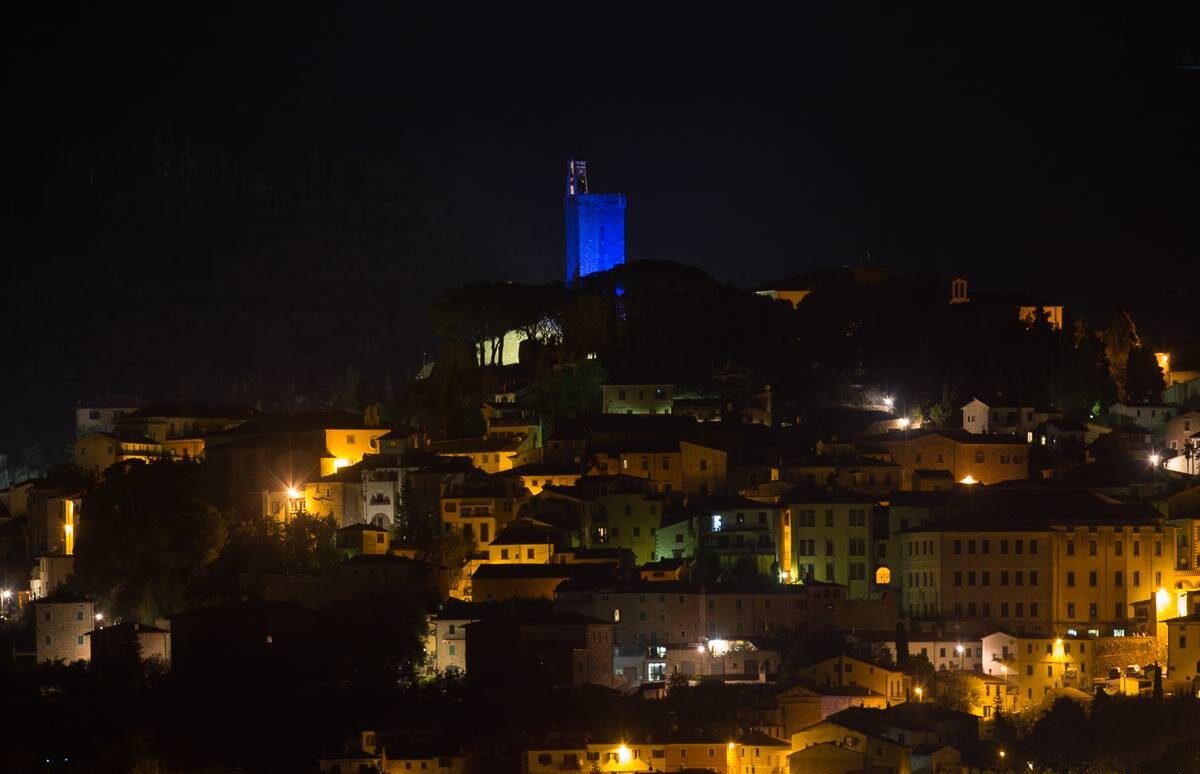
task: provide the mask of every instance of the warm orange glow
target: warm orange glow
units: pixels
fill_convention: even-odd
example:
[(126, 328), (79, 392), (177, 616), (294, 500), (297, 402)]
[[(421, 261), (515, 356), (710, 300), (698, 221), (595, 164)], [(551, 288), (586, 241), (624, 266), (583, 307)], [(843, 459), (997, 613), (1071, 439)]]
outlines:
[(618, 761), (622, 764), (628, 763), (632, 758), (632, 752), (625, 744), (621, 744), (618, 748)]
[(336, 458), (333, 462), (333, 466), (335, 471), (348, 466), (351, 465), (351, 461), (347, 458), (342, 457), (340, 458)]
[(1065, 655), (1064, 641), (1060, 638), (1057, 638), (1053, 644), (1053, 657), (1056, 659), (1063, 659)]
[(297, 489), (293, 487), (289, 486), (287, 489), (287, 494), (288, 498), (293, 500), (302, 498), (302, 493)]
[(969, 473), (961, 479), (959, 483), (966, 485), (973, 485), (979, 482)]
[(67, 555), (73, 555), (74, 551), (74, 539), (75, 509), (73, 500), (68, 499), (64, 501), (64, 553)]

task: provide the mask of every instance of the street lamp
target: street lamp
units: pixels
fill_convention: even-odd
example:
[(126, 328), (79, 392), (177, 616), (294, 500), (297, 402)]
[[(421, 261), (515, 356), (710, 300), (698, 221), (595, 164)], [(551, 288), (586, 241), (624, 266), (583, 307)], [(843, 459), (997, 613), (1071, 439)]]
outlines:
[(918, 699), (918, 703), (923, 703), (923, 688), (919, 686), (915, 688), (915, 693)]
[(965, 650), (964, 645), (960, 644), (955, 647), (956, 652), (960, 657), (960, 671), (965, 671)]

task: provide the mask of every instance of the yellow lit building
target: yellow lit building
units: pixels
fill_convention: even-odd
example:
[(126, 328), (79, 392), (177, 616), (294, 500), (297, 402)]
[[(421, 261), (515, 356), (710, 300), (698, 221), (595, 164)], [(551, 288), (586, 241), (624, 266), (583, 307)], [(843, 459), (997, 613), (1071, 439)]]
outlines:
[(872, 496), (843, 490), (798, 488), (779, 497), (783, 509), (780, 524), (779, 560), (781, 569), (794, 580), (813, 579), (845, 585), (848, 599), (869, 599), (879, 566), (898, 566), (898, 559), (887, 557), (887, 543), (875, 544), (874, 535), (875, 500)]
[(171, 438), (163, 441), (162, 445), (165, 453), (173, 459), (190, 459), (195, 460), (203, 458), (205, 446), (204, 439), (198, 436), (188, 437)]
[(582, 741), (532, 746), (521, 755), (521, 774), (560, 774), (564, 771), (599, 771), (613, 774), (651, 771), (674, 772), (689, 770), (704, 770), (720, 774), (781, 774), (787, 771), (788, 743), (759, 733), (751, 733), (732, 740), (712, 732), (676, 732), (670, 739), (646, 741), (642, 735), (639, 741), (586, 742)]
[(119, 436), (115, 434), (97, 432), (88, 434), (78, 439), (74, 445), (74, 463), (83, 470), (92, 473), (99, 473), (116, 464), (134, 460), (147, 462), (163, 458), (165, 454), (162, 444), (150, 438)]
[(378, 439), (389, 432), (387, 428), (373, 427), (352, 427), (348, 428), (325, 428), (325, 446), (329, 454), (321, 460), (321, 476), (327, 476), (342, 468), (356, 464), (361, 461), (364, 455), (378, 452)]
[(560, 528), (526, 519), (521, 519), (503, 528), (484, 551), (487, 563), (498, 564), (547, 564), (554, 560), (555, 543), (562, 538), (563, 532)]
[(451, 486), (441, 499), (441, 520), (444, 530), (461, 532), (473, 538), (480, 550), (485, 550), (497, 535), (501, 528), (514, 520), (521, 504), (528, 498), (528, 494), (519, 478), (480, 476)]
[(1185, 616), (1168, 619), (1165, 623), (1167, 634), (1168, 663), (1163, 683), (1169, 683), (1172, 689), (1198, 697), (1200, 689), (1200, 613), (1192, 613)]
[(1028, 446), (1023, 439), (1010, 436), (976, 434), (960, 430), (915, 431), (894, 432), (858, 439), (859, 454), (896, 462), (903, 468), (901, 490), (911, 489), (913, 472), (919, 470), (949, 471), (954, 480), (965, 484), (974, 483), (988, 484), (1028, 478)]
[(886, 771), (898, 774), (911, 774), (912, 747), (883, 736), (867, 733), (854, 725), (838, 723), (838, 714), (828, 719), (792, 735), (790, 748), (794, 751), (789, 757), (791, 770), (798, 772), (862, 772), (864, 760), (869, 764), (871, 772)]
[(390, 553), (390, 532), (386, 529), (369, 524), (360, 523), (340, 528), (335, 534), (336, 547), (349, 556), (360, 555), (381, 555)]
[(510, 475), (519, 476), (524, 486), (533, 495), (539, 494), (544, 486), (554, 486), (565, 487), (574, 486), (582, 475), (577, 466), (557, 465), (542, 463), (532, 463), (510, 469)]
[(911, 690), (911, 678), (903, 672), (896, 671), (848, 656), (840, 655), (797, 670), (797, 674), (801, 680), (816, 686), (861, 686), (882, 696), (892, 704), (902, 703), (908, 700)]
[(493, 474), (511, 470), (518, 465), (525, 464), (535, 455), (536, 449), (531, 438), (502, 436), (496, 437), (446, 440), (429, 442), (429, 451), (446, 457), (464, 457), (470, 459), (473, 465), (486, 473)]
[(652, 480), (661, 493), (683, 492), (699, 494), (715, 493), (723, 487), (727, 479), (727, 452), (685, 441), (643, 441), (597, 448), (593, 455), (593, 473), (605, 475), (626, 475)]

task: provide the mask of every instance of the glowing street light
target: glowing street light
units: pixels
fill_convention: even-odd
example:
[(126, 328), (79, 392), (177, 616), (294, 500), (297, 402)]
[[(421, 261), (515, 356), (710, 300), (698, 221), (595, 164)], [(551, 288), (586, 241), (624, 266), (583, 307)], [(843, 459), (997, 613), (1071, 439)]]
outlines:
[(1149, 464), (1154, 467), (1158, 467), (1160, 465), (1162, 458), (1160, 454), (1156, 453), (1151, 453), (1148, 458)]
[(97, 612), (94, 616), (95, 621), (99, 622), (103, 620), (104, 616), (102, 612)]
[(955, 649), (956, 653), (960, 656), (960, 670), (965, 672), (965, 649), (962, 644), (958, 644)]
[(970, 486), (978, 483), (978, 480), (974, 478), (971, 474), (968, 474), (962, 478), (959, 483)]
[(11, 590), (5, 589), (0, 591), (0, 600), (5, 601), (9, 600), (11, 598), (12, 594)]
[(618, 748), (617, 752), (618, 754), (618, 762), (622, 764), (628, 763), (632, 758), (632, 752), (623, 742)]
[(891, 396), (888, 396), (883, 399), (884, 404), (887, 408), (889, 410), (893, 409), (895, 404), (895, 398)]
[(908, 417), (900, 417), (897, 423), (901, 429), (906, 429), (910, 427), (911, 421)]
[(294, 500), (302, 498), (302, 493), (297, 489), (289, 485), (286, 490), (288, 498)]
[(923, 703), (923, 687), (917, 686), (914, 691), (918, 699), (919, 703)]

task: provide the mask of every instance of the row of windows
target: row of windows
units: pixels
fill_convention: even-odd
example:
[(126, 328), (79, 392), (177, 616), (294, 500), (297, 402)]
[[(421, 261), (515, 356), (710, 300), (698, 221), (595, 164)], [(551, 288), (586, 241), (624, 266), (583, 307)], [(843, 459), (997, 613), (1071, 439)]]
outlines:
[[(1088, 587), (1098, 587), (1098, 571), (1089, 571), (1088, 576)], [(1114, 572), (1114, 576), (1113, 585), (1119, 587), (1124, 585), (1124, 572), (1119, 570)], [(1067, 587), (1076, 587), (1076, 573), (1073, 571), (1067, 571), (1066, 576), (1066, 583)], [(1136, 587), (1141, 586), (1141, 578), (1140, 571), (1135, 570), (1132, 574), (1132, 585)], [(1156, 572), (1156, 584), (1160, 582), (1161, 578), (1161, 572)]]
[[(981, 571), (967, 571), (965, 574), (967, 586), (990, 586), (991, 572), (987, 570)], [(1011, 576), (1015, 586), (1025, 585), (1026, 571), (1014, 571)], [(1010, 586), (1010, 570), (999, 571), (999, 586)], [(1028, 574), (1028, 585), (1033, 586), (1038, 585), (1039, 574), (1037, 570), (1030, 570)], [(963, 586), (964, 571), (955, 571), (953, 576), (954, 586)]]
[[(972, 602), (965, 603), (956, 602), (954, 606), (954, 613), (956, 618), (973, 618), (977, 617), (990, 618), (992, 614), (991, 603), (987, 602), (978, 603)], [(1029, 618), (1037, 618), (1039, 614), (1039, 602), (1034, 602), (1016, 602), (1013, 606), (1014, 615), (1010, 617), (1023, 618), (1027, 609)], [(1003, 602), (998, 605), (1000, 618), (1009, 618), (1010, 606), (1009, 602)]]
[[(906, 551), (908, 556), (919, 555), (928, 555), (933, 553), (933, 540), (921, 540), (919, 541), (907, 541), (906, 546)], [(908, 529), (907, 519), (901, 519), (901, 529)]]
[[(1114, 604), (1114, 619), (1120, 620), (1125, 618), (1125, 607), (1124, 603), (1118, 602)], [(1088, 618), (1093, 620), (1099, 618), (1099, 613), (1098, 602), (1089, 602)], [(1067, 619), (1076, 619), (1077, 605), (1073, 602), (1068, 602), (1066, 608)]]
[[(798, 556), (817, 556), (817, 541), (813, 539), (801, 539), (796, 542)], [(866, 556), (866, 540), (862, 538), (851, 538), (848, 542), (848, 555), (853, 556)], [(833, 540), (827, 538), (824, 542), (824, 555), (828, 557), (836, 556), (835, 544)]]
[[(47, 634), (44, 638), (44, 645), (48, 647), (52, 645), (52, 636)], [(84, 645), (85, 641), (85, 635), (77, 635), (77, 645)]]
[[(1036, 538), (1026, 540), (1018, 538), (1012, 540), (1012, 552), (1019, 555), (1024, 553), (1025, 545), (1028, 544), (1028, 553), (1033, 554), (1038, 554), (1039, 542)], [(965, 540), (967, 554), (974, 554), (978, 553), (991, 554), (991, 539), (978, 540), (974, 539)], [(1010, 550), (1010, 540), (1006, 538), (998, 540), (999, 554), (1008, 554)], [(962, 554), (964, 541), (956, 538), (953, 542), (953, 554)]]
[[(816, 509), (796, 510), (796, 528), (817, 527)], [(867, 509), (849, 509), (849, 527), (866, 527)], [(824, 527), (835, 527), (835, 511), (831, 509), (824, 509)]]
[[(1124, 556), (1124, 540), (1118, 539), (1113, 542), (1113, 552), (1115, 556)], [(1132, 555), (1136, 557), (1141, 556), (1142, 550), (1142, 541), (1140, 539), (1131, 541)], [(1098, 556), (1098, 544), (1096, 540), (1088, 540), (1088, 556)], [(1066, 554), (1073, 557), (1076, 553), (1076, 541), (1072, 539), (1066, 541)], [(1162, 540), (1156, 540), (1154, 546), (1154, 556), (1162, 556)]]
[[(999, 455), (999, 461), (1004, 464), (1015, 463), (1022, 463), (1024, 460), (1024, 455), (1019, 453), (1011, 454), (1003, 453)], [(975, 463), (982, 464), (987, 460), (984, 451), (977, 451), (973, 454)], [(915, 453), (915, 463), (919, 465), (925, 461), (922, 452)], [(945, 464), (945, 457), (944, 453), (936, 453), (936, 462), (939, 464)]]

